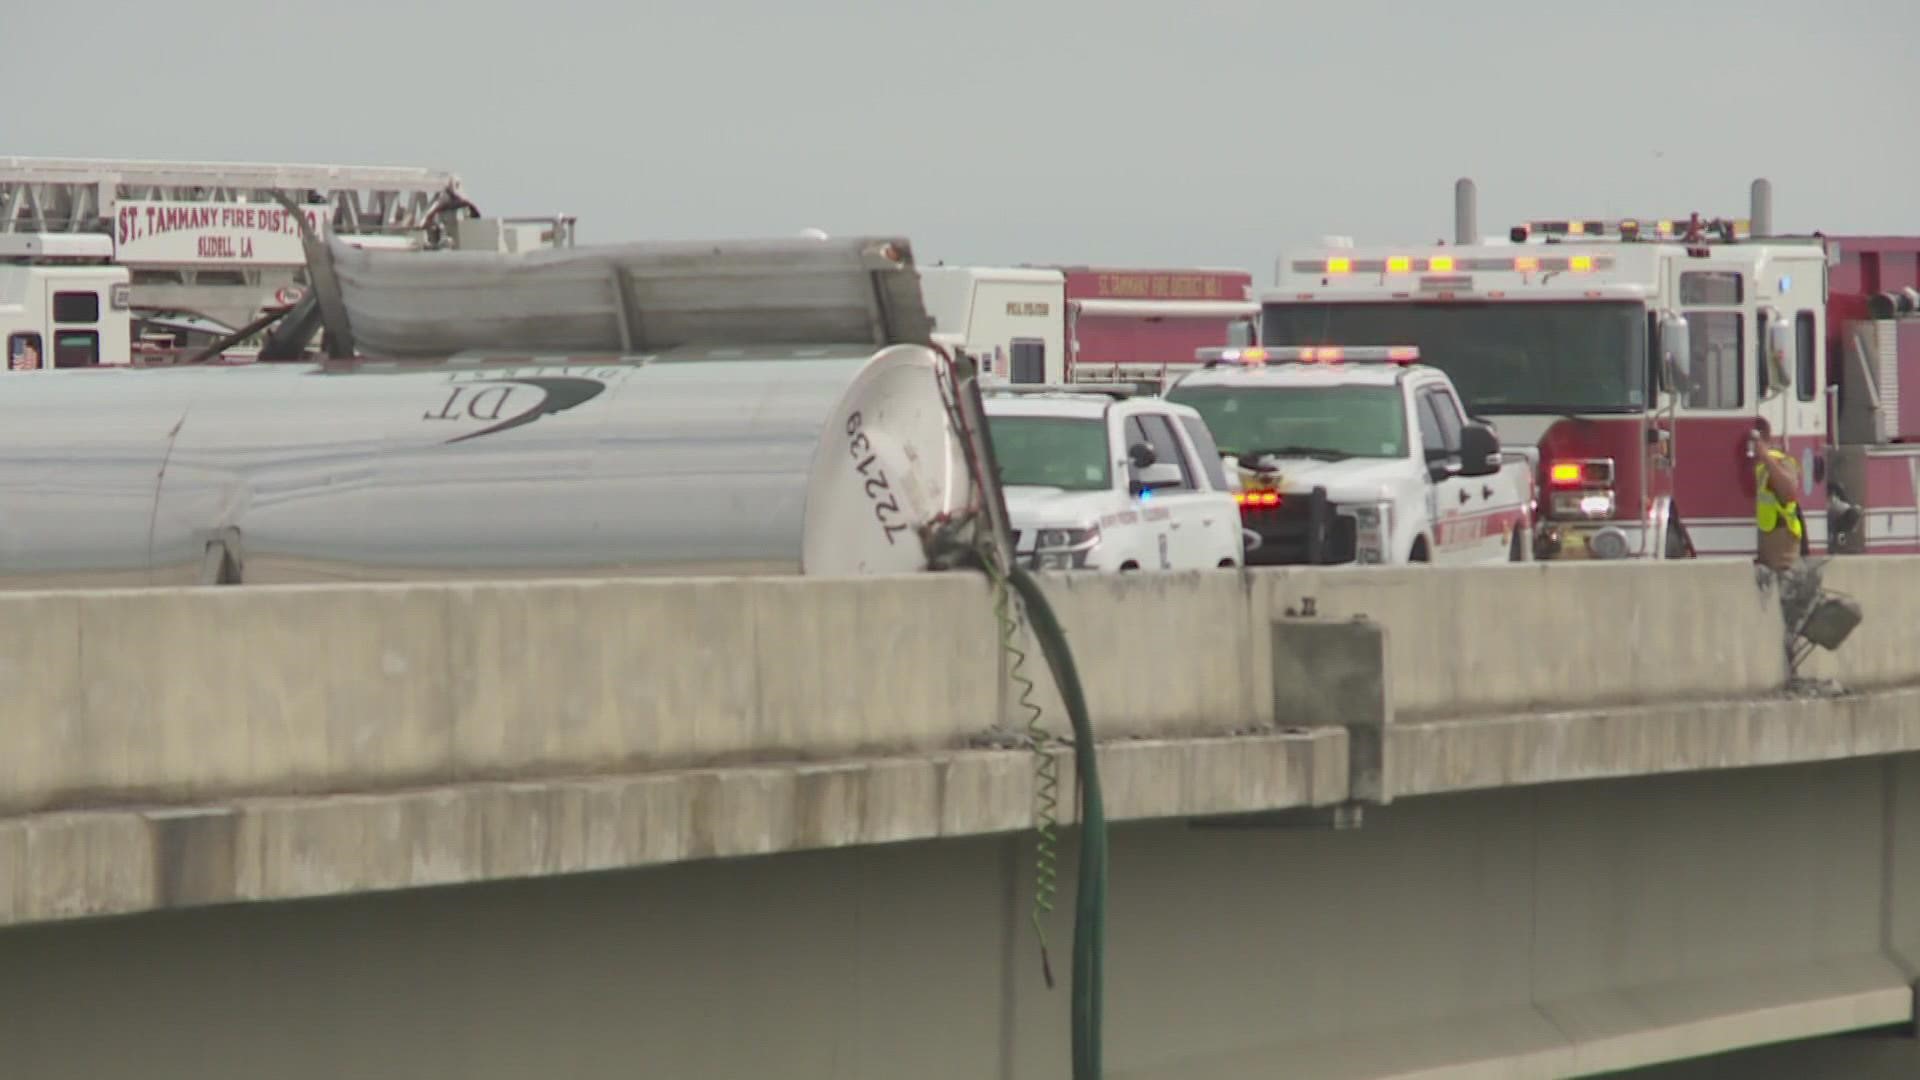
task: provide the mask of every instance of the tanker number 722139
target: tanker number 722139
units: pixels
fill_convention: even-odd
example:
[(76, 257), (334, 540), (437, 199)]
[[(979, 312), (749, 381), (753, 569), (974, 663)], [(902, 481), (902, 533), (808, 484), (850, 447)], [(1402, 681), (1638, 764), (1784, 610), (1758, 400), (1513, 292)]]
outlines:
[(864, 490), (889, 545), (895, 543), (894, 534), (908, 529), (906, 523), (889, 523), (889, 516), (896, 518), (901, 514), (901, 507), (886, 478), (883, 469), (876, 466), (876, 456), (872, 451), (870, 439), (863, 429), (863, 418), (859, 410), (850, 414), (846, 426), (851, 457), (855, 460), (855, 468), (864, 480)]

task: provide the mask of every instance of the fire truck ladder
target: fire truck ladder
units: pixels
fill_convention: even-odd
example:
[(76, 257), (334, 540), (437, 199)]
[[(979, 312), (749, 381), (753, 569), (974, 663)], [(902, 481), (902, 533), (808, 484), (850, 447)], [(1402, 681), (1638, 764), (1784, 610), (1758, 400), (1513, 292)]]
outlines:
[[(0, 157), (0, 233), (113, 233), (119, 200), (145, 200), (274, 204), (276, 192), (301, 205), (328, 205), (333, 233), (348, 236), (398, 236), (429, 228), (451, 202), (473, 209), (460, 195), (459, 177), (449, 172), (423, 168)], [(132, 268), (133, 307), (147, 313), (197, 313), (233, 327), (246, 322), (282, 288), (295, 284), (298, 268), (261, 268), (237, 263), (233, 266), (141, 266)]]

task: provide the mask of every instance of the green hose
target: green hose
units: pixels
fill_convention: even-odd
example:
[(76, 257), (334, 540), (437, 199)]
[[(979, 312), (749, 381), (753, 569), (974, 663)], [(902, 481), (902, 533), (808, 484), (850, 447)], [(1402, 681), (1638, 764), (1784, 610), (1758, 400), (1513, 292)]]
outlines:
[(1016, 564), (1007, 575), (1028, 612), (1037, 638), (1059, 689), (1073, 729), (1081, 830), (1074, 933), (1072, 1000), (1072, 1080), (1098, 1080), (1101, 1076), (1104, 953), (1108, 855), (1106, 822), (1100, 788), (1093, 735), (1083, 692), (1064, 631), (1034, 577)]
[(1000, 627), (1001, 646), (1008, 659), (1007, 679), (1017, 688), (1016, 708), (1025, 714), (1027, 742), (1034, 761), (1033, 819), (1035, 835), (1035, 889), (1031, 920), (1040, 948), (1041, 970), (1048, 990), (1056, 986), (1047, 941), (1047, 917), (1052, 912), (1057, 880), (1057, 825), (1059, 760), (1053, 755), (1041, 705), (1033, 699), (1037, 686), (1025, 672), (1027, 654), (1020, 642), (1020, 626), (1012, 613), (1011, 585), (990, 558), (984, 561), (994, 585), (994, 612)]

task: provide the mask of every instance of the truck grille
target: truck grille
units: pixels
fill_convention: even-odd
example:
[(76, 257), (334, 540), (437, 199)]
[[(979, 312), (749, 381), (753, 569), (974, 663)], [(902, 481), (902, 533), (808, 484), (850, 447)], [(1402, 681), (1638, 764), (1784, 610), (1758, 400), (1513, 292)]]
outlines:
[(1356, 552), (1356, 527), (1353, 517), (1336, 515), (1334, 506), (1325, 499), (1324, 489), (1317, 488), (1309, 495), (1291, 497), (1275, 508), (1242, 508), (1243, 526), (1261, 535), (1261, 546), (1247, 552), (1247, 565), (1328, 565), (1354, 562)]

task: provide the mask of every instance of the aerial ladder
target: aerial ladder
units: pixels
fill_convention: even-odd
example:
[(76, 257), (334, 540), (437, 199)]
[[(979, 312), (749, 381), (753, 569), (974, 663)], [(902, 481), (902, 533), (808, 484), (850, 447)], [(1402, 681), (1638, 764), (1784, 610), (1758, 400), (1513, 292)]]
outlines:
[[(461, 191), (459, 176), (444, 170), (405, 167), (0, 157), (0, 234), (100, 234), (113, 238), (113, 262), (126, 266), (131, 275), (130, 308), (148, 325), (219, 333), (249, 324), (265, 312), (295, 304), (304, 291), (305, 260), (298, 229), (277, 227), (234, 241), (219, 228), (227, 223), (278, 222), (283, 199), (310, 211), (309, 222), (325, 234), (367, 247), (410, 249), (485, 246), (498, 250), (523, 244), (513, 226), (531, 220), (544, 226), (531, 233), (542, 246), (572, 246), (573, 219), (483, 219)], [(180, 224), (163, 237), (142, 229), (154, 221)]]

